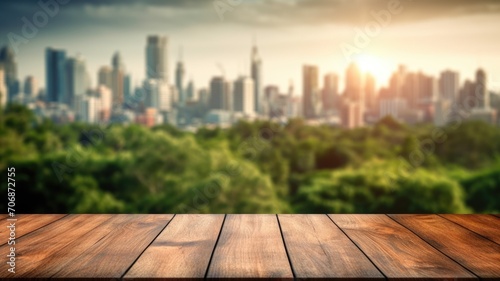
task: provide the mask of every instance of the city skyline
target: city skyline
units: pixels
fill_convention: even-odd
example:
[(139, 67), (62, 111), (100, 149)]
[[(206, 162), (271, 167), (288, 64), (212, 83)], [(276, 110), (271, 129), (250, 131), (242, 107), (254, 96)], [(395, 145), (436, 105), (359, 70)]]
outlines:
[[(211, 4), (188, 1), (165, 1), (158, 4), (149, 1), (143, 2), (125, 1), (118, 3), (104, 1), (100, 3), (90, 1), (85, 4), (74, 2), (59, 6), (60, 14), (55, 15), (28, 43), (20, 45), (16, 56), (18, 64), (18, 77), (34, 76), (42, 87), (46, 87), (43, 56), (46, 47), (52, 46), (66, 50), (67, 55), (73, 57), (80, 53), (85, 60), (93, 85), (96, 85), (99, 67), (110, 64), (111, 57), (117, 50), (121, 53), (127, 74), (131, 74), (134, 86), (140, 86), (146, 73), (144, 59), (144, 38), (152, 34), (168, 36), (167, 62), (168, 76), (173, 78), (175, 67), (180, 55), (178, 50), (182, 47), (186, 82), (192, 78), (198, 88), (208, 87), (211, 78), (220, 74), (218, 64), (223, 65), (228, 79), (235, 80), (241, 75), (251, 76), (248, 55), (256, 37), (265, 85), (276, 85), (286, 90), (291, 79), (296, 89), (302, 89), (301, 69), (304, 64), (318, 65), (320, 77), (329, 72), (338, 73), (340, 89), (344, 88), (344, 72), (350, 61), (344, 57), (341, 44), (352, 44), (356, 34), (355, 28), (361, 28), (371, 20), (370, 12), (382, 10), (389, 1), (378, 1), (358, 3), (363, 9), (353, 11), (357, 6), (343, 6), (336, 1), (283, 1), (245, 1), (224, 14), (224, 20), (220, 20)], [(437, 5), (400, 1), (405, 9), (375, 36), (361, 52), (364, 58), (361, 65), (364, 70), (376, 70), (376, 87), (386, 86), (390, 76), (400, 63), (409, 66), (412, 71), (421, 70), (425, 73), (434, 76), (447, 69), (459, 72), (461, 85), (466, 79), (473, 79), (475, 70), (482, 67), (488, 74), (491, 88), (498, 91), (499, 86), (500, 62), (494, 51), (500, 37), (500, 31), (494, 28), (499, 19), (498, 5), (490, 1), (478, 1), (473, 4), (455, 0), (449, 7), (462, 12), (450, 13)], [(8, 43), (8, 33), (21, 33), (23, 15), (28, 18), (41, 8), (31, 2), (21, 1), (2, 5), (12, 13), (4, 18), (6, 24), (1, 24), (1, 44)], [(317, 11), (326, 6), (332, 12), (344, 11), (352, 17), (343, 16), (337, 20), (323, 21), (307, 17), (304, 10)], [(296, 21), (291, 21), (281, 12), (276, 12), (279, 7), (298, 16)], [(184, 13), (192, 12), (193, 16), (179, 23), (179, 15), (172, 12)], [(263, 16), (272, 12), (276, 21), (262, 22)], [(252, 22), (246, 15), (252, 12), (260, 11), (259, 17)], [(116, 20), (120, 16), (129, 19), (126, 31), (120, 25), (125, 20)], [(83, 4), (83, 13), (72, 19), (68, 19)], [(95, 20), (91, 23), (81, 23), (84, 18)], [(433, 11), (427, 16), (421, 15), (422, 11)], [(105, 25), (98, 25), (104, 20), (110, 21)], [(165, 8), (171, 12), (163, 15)], [(146, 17), (152, 18), (141, 23)]]

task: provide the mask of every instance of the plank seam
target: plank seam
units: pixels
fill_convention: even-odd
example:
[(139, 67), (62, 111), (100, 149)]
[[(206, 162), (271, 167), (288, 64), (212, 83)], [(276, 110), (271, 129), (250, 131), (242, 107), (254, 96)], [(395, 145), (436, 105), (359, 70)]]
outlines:
[(282, 229), (279, 218), (278, 214), (276, 214), (276, 216), (280, 232), (280, 233), (283, 243), (287, 257), (287, 258), (289, 262), (293, 277), (294, 280), (297, 280), (295, 271), (287, 248), (286, 243)]
[(153, 243), (158, 237), (167, 227), (174, 219), (176, 216), (176, 214), (173, 215), (173, 216), (159, 232), (151, 241), (142, 251), (137, 257), (125, 271), (119, 279), (122, 280), (123, 280), (124, 277), (133, 266), (144, 253)]
[(384, 277), (386, 280), (390, 280), (389, 279), (385, 274), (373, 261), (360, 247), (355, 241), (351, 239), (351, 238), (341, 227), (337, 225), (333, 219), (327, 214), (325, 214), (332, 223), (349, 239), (360, 251), (373, 265)]
[(451, 260), (456, 263), (469, 272), (475, 276), (478, 280), (482, 280), (483, 279), (466, 267), (459, 262), (454, 259), (433, 245), (428, 242), (419, 235), (412, 230), (408, 227), (407, 227), (403, 224), (399, 222), (398, 221), (387, 214), (385, 215), (388, 217), (411, 232), (415, 235), (420, 239), (433, 248)]
[(483, 238), (496, 244), (500, 245), (500, 243), (498, 243), (483, 235), (465, 226), (458, 223), (443, 216), (439, 214), (435, 214), (438, 216), (459, 226)]
[(211, 254), (210, 257), (206, 270), (204, 277), (204, 279), (207, 279), (208, 274), (210, 267), (210, 266), (212, 262), (215, 251), (218, 245), (225, 222), (227, 215), (228, 214), (224, 214), (224, 216), (222, 224), (218, 235)]
[[(104, 224), (109, 222), (113, 220), (114, 217), (112, 215), (107, 219), (96, 225), (92, 228), (84, 232), (80, 237), (80, 238), (86, 236), (97, 228)], [(46, 279), (57, 279), (57, 277), (55, 277), (58, 273), (64, 270), (64, 268), (61, 268), (55, 272), (49, 277)], [(82, 253), (80, 253), (76, 258), (72, 259), (64, 265), (66, 266), (77, 258), (79, 258)], [(59, 248), (58, 252), (65, 249), (69, 244), (70, 246), (71, 242), (67, 244), (62, 248), (60, 250)], [(87, 214), (69, 214), (72, 216), (76, 216), (85, 215)], [(108, 214), (103, 214), (106, 215), (110, 215)], [(85, 249), (84, 253), (86, 251)]]
[[(59, 218), (48, 223), (38, 228), (24, 234), (20, 236), (16, 237), (16, 240), (21, 238), (25, 236), (41, 229), (47, 226), (64, 218), (68, 216), (70, 214), (65, 214)], [(7, 242), (0, 244), (0, 246), (3, 246), (7, 244)]]

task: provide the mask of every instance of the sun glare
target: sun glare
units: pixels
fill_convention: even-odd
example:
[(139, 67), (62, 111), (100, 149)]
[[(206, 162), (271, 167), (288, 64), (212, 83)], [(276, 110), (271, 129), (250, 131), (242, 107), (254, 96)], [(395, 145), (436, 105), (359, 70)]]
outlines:
[(363, 72), (372, 74), (376, 80), (378, 85), (382, 84), (386, 84), (391, 71), (386, 62), (378, 57), (364, 54), (359, 56), (355, 59), (355, 63), (359, 66), (360, 70)]

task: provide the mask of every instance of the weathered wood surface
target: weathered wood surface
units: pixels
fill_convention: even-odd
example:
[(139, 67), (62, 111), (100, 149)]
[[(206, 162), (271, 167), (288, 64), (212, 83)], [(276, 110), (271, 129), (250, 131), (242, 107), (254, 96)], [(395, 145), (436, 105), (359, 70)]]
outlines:
[(0, 264), (0, 278), (43, 278), (70, 279), (81, 278), (104, 279), (194, 280), (209, 279), (300, 279), (371, 280), (375, 279), (466, 280), (500, 280), (500, 218), (492, 215), (185, 215), (18, 215), (16, 223), (16, 274), (8, 272), (7, 254), (12, 246), (7, 244), (9, 233), (7, 216), (2, 216), (5, 226), (0, 229), (0, 252), (5, 259)]
[(483, 280), (500, 280), (500, 245), (497, 244), (469, 230), (439, 216), (435, 215), (391, 215), (391, 217), (412, 231), (428, 243), (472, 272)]

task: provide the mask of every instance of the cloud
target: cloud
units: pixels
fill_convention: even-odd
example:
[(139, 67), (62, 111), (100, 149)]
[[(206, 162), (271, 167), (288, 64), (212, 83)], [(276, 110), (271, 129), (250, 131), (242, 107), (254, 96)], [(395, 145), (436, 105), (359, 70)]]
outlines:
[[(105, 25), (128, 27), (140, 26), (141, 28), (163, 24), (167, 24), (178, 27), (195, 26), (220, 23), (213, 2), (220, 1), (227, 3), (236, 0), (106, 0), (92, 0), (82, 1), (72, 0), (66, 6), (62, 7), (61, 12), (49, 28), (85, 28), (86, 26)], [(224, 16), (224, 23), (267, 27), (278, 26), (309, 25), (334, 23), (341, 24), (361, 24), (370, 19), (370, 12), (386, 8), (389, 2), (398, 0), (239, 0), (242, 2)], [(500, 1), (492, 0), (413, 0), (399, 0), (404, 9), (403, 13), (394, 18), (394, 24), (438, 18), (480, 14), (500, 14)], [(0, 8), (3, 14), (0, 18), (0, 32), (5, 36), (8, 32), (17, 30), (22, 26), (21, 18), (25, 16), (29, 18), (40, 9), (38, 1), (30, 0), (19, 0), (15, 1), (0, 1)], [(45, 2), (50, 0), (40, 0)]]

